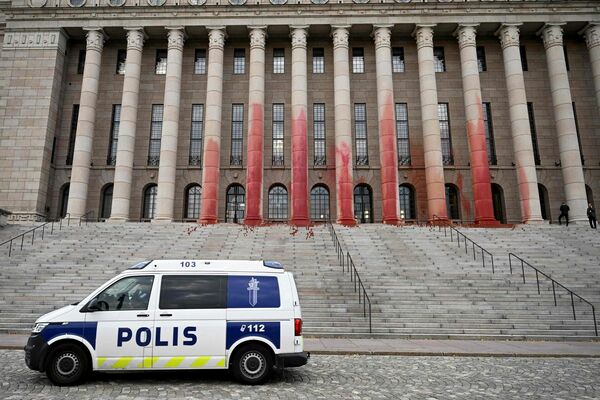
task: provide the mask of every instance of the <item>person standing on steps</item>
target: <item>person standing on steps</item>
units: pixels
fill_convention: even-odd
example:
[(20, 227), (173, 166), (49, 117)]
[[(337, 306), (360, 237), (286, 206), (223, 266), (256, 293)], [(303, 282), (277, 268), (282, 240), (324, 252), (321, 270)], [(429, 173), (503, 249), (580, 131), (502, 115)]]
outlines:
[(587, 211), (587, 215), (589, 220), (590, 226), (593, 229), (597, 229), (596, 213), (592, 203), (589, 203), (588, 206)]
[(562, 218), (564, 217), (566, 220), (566, 225), (568, 228), (569, 220), (568, 214), (570, 209), (568, 205), (563, 201), (560, 207), (560, 215), (558, 219), (559, 223), (559, 225), (562, 225)]

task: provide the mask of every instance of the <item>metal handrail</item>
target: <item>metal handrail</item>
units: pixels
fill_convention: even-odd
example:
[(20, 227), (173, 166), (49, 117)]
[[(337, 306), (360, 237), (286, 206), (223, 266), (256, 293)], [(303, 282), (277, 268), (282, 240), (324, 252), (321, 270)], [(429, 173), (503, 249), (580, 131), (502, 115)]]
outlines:
[(88, 224), (89, 219), (88, 217), (89, 215), (93, 215), (94, 211), (92, 209), (84, 214), (79, 218), (79, 226), (83, 225), (82, 224), (82, 220), (85, 221), (86, 227)]
[(41, 240), (43, 240), (46, 229), (46, 226), (50, 224), (50, 234), (53, 234), (54, 228), (54, 224), (56, 221), (59, 225), (59, 230), (62, 230), (62, 223), (63, 219), (59, 219), (58, 221), (53, 220), (44, 223), (18, 235), (5, 241), (0, 243), (0, 247), (6, 244), (9, 244), (8, 258), (12, 256), (12, 250), (13, 242), (18, 240), (19, 238), (21, 239), (20, 250), (22, 251), (23, 249), (25, 237), (27, 234), (31, 233), (31, 245), (33, 245), (35, 240), (35, 232), (41, 229)]
[(575, 308), (574, 297), (576, 297), (581, 301), (585, 302), (591, 307), (593, 316), (595, 335), (598, 336), (598, 328), (595, 311), (595, 307), (592, 303), (557, 281), (547, 274), (532, 265), (528, 262), (513, 253), (509, 253), (509, 266), (511, 275), (513, 274), (512, 261), (513, 257), (521, 262), (522, 275), (523, 283), (526, 283), (525, 272), (525, 265), (534, 270), (536, 274), (536, 279), (538, 294), (541, 294), (539, 276), (540, 274), (551, 281), (554, 300), (554, 305), (557, 306), (556, 291), (556, 286), (559, 286), (568, 292), (570, 296), (573, 315), (574, 320), (577, 320)]
[[(455, 234), (458, 247), (461, 248), (461, 236), (464, 242), (465, 252), (467, 255), (469, 247), (471, 247), (473, 255), (473, 259), (476, 260), (477, 253), (481, 253), (482, 264), (485, 269), (486, 265), (486, 254), (491, 260), (491, 265), (492, 273), (495, 273), (495, 267), (493, 254), (471, 239), (452, 225), (448, 220), (439, 218), (437, 215), (433, 215), (432, 222), (433, 224), (438, 226), (438, 230), (440, 232), (443, 226), (445, 238), (447, 235), (447, 228), (450, 232), (451, 243), (452, 241), (453, 243)], [(470, 242), (471, 246), (468, 246)], [(475, 250), (477, 247), (478, 251)]]
[(372, 333), (372, 312), (370, 296), (367, 293), (366, 289), (349, 252), (344, 253), (343, 249), (338, 238), (332, 223), (328, 221), (326, 223), (333, 241), (339, 263), (342, 267), (342, 271), (345, 275), (346, 269), (350, 274), (351, 282), (354, 282), (354, 291), (358, 293), (359, 304), (363, 304), (363, 316), (367, 318), (367, 309), (368, 307), (369, 332)]

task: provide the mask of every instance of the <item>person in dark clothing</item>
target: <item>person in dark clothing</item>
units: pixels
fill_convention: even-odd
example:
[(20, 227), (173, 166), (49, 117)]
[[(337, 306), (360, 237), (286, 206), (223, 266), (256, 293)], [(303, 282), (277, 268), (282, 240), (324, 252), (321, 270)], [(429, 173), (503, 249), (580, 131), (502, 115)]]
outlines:
[(570, 225), (569, 224), (569, 220), (568, 213), (570, 209), (568, 205), (564, 202), (563, 202), (560, 207), (560, 215), (558, 219), (559, 223), (559, 225), (562, 225), (562, 218), (564, 217), (566, 220), (566, 226)]
[(590, 226), (592, 229), (596, 229), (597, 228), (596, 213), (594, 208), (592, 204), (590, 202), (588, 205), (587, 211), (587, 215), (589, 220)]

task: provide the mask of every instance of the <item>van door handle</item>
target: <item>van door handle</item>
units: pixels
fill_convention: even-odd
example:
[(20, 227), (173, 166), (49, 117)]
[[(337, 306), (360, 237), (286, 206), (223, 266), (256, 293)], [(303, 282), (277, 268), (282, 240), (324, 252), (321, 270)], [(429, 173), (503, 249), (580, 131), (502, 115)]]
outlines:
[(159, 315), (162, 317), (170, 317), (173, 315), (170, 313), (163, 313)]
[(149, 314), (145, 314), (141, 313), (136, 315), (138, 316), (136, 317), (149, 317)]

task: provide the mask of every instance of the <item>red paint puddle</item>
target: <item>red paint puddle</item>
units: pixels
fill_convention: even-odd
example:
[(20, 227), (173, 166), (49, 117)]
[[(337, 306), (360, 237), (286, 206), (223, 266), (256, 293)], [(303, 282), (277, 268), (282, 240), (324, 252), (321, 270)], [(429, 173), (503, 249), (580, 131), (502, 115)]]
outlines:
[(262, 224), (261, 209), (261, 200), (263, 180), (263, 153), (264, 131), (264, 122), (263, 105), (259, 104), (251, 104), (250, 127), (248, 134), (247, 157), (246, 198), (246, 213), (245, 224), (254, 226)]
[(379, 122), (379, 138), (380, 152), (381, 174), (382, 207), (383, 219), (383, 223), (392, 224), (396, 224), (399, 222), (398, 215), (398, 179), (397, 156), (393, 102), (390, 95), (386, 100), (383, 114)]
[(299, 114), (293, 119), (291, 136), (292, 144), (292, 167), (291, 198), (292, 204), (291, 223), (301, 226), (306, 226), (310, 224), (308, 216), (308, 168), (307, 161), (308, 157), (307, 140), (307, 124), (305, 111), (302, 109)]
[(201, 224), (212, 224), (217, 223), (217, 215), (218, 195), (220, 168), (220, 144), (211, 138), (207, 138), (205, 142), (202, 187), (202, 197), (201, 214), (198, 222)]

